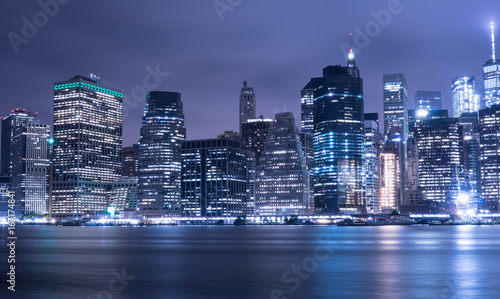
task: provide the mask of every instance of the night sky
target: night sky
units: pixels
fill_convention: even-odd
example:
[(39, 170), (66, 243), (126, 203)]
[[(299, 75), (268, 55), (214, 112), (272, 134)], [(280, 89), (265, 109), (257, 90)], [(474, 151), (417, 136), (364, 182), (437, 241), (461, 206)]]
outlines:
[[(256, 91), (257, 114), (273, 119), (275, 112), (292, 111), (300, 125), (300, 91), (311, 77), (321, 76), (323, 67), (334, 64), (346, 65), (346, 56), (340, 45), (349, 42), (349, 32), (354, 32), (355, 39), (360, 36), (355, 27), (366, 33), (366, 25), (372, 30), (369, 42), (355, 42), (356, 60), (364, 80), (365, 112), (378, 112), (382, 117), (382, 74), (403, 72), (408, 82), (410, 109), (416, 90), (438, 90), (442, 92), (444, 109), (451, 109), (451, 80), (458, 75), (476, 75), (478, 87), (482, 87), (482, 64), (491, 57), (489, 22), (493, 18), (497, 20), (500, 28), (500, 1), (415, 0), (387, 1), (366, 0), (362, 1), (218, 0), (223, 4), (235, 6), (219, 15), (214, 6), (214, 0), (126, 1), (70, 1), (46, 19), (37, 1), (22, 1), (6, 0), (0, 2), (1, 44), (0, 116), (7, 116), (11, 109), (22, 108), (38, 113), (42, 122), (52, 124), (53, 82), (66, 80), (76, 75), (98, 74), (104, 86), (121, 89), (129, 96), (134, 89), (139, 94), (148, 71), (158, 68), (163, 73), (155, 90), (176, 91), (182, 94), (188, 139), (212, 138), (226, 130), (237, 130), (239, 93), (244, 79)], [(144, 98), (137, 102), (132, 95), (124, 120), (124, 146), (138, 141)], [(38, 31), (19, 45), (17, 54), (9, 39), (9, 31), (22, 38), (23, 16), (32, 21), (38, 15)], [(373, 13), (388, 9), (388, 4), (392, 9), (391, 20), (376, 33)]]

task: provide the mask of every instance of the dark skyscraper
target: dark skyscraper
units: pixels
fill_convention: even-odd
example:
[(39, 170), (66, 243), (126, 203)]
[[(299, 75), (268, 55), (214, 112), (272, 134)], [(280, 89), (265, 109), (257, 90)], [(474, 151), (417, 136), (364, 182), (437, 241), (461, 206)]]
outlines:
[(123, 95), (121, 91), (101, 86), (96, 80), (80, 76), (76, 76), (69, 80), (55, 83), (54, 88), (54, 123), (53, 134), (54, 142), (53, 157), (52, 216), (60, 218), (77, 217), (105, 213), (110, 186), (121, 174), (122, 124), (122, 103)]
[(315, 179), (314, 188), (315, 210), (319, 213), (357, 213), (362, 212), (364, 205), (363, 174), (363, 160), (365, 148), (363, 117), (364, 113), (363, 98), (363, 80), (358, 76), (359, 72), (355, 64), (353, 54), (349, 53), (348, 67), (336, 66), (328, 66), (323, 69), (323, 78), (312, 78), (314, 93), (314, 159)]
[(482, 155), (482, 167), (481, 171), (482, 189), (482, 194), (484, 202), (481, 209), (493, 212), (497, 212), (500, 198), (500, 134), (500, 105), (494, 105), (488, 108), (479, 111), (480, 140)]
[(321, 84), (319, 84), (322, 80), (322, 78), (313, 78), (301, 91), (301, 132), (306, 133), (313, 135), (314, 131), (314, 117), (313, 113), (314, 89)]
[(210, 217), (233, 216), (245, 216), (247, 189), (246, 176), (247, 150), (241, 141), (226, 137), (220, 137), (216, 139), (196, 140), (184, 141), (182, 149), (182, 193), (181, 197), (182, 215), (187, 216), (206, 216)]
[(459, 193), (459, 163), (460, 165), (459, 131), (458, 120), (455, 118), (439, 118), (419, 121), (416, 134), (419, 162), (419, 183), (431, 204), (433, 212), (446, 212), (450, 213), (454, 211), (454, 205)]
[(492, 20), (491, 25), (492, 51), (492, 55), (491, 59), (486, 62), (483, 66), (484, 92), (484, 96), (485, 106), (489, 107), (500, 104), (500, 60), (496, 59), (495, 46), (495, 30), (494, 23)]
[(134, 144), (133, 146), (128, 147), (124, 147), (122, 150), (122, 176), (134, 177), (138, 175), (138, 170), (139, 152), (139, 148), (138, 144)]
[(37, 115), (28, 112), (24, 109), (15, 109), (7, 116), (2, 118), (1, 151), (1, 170), (0, 175), (11, 176), (12, 174), (12, 155), (13, 151), (12, 146), (14, 135), (14, 129), (29, 121), (37, 121)]
[(426, 113), (421, 110), (427, 111), (434, 110), (441, 110), (441, 92), (437, 91), (417, 91), (415, 95), (415, 111), (417, 111), (417, 113)]
[(240, 133), (242, 128), (242, 124), (246, 122), (247, 120), (256, 118), (256, 107), (255, 94), (253, 88), (247, 86), (247, 81), (243, 81), (243, 86), (240, 93), (239, 110), (239, 125)]
[(181, 185), (181, 148), (186, 136), (186, 131), (184, 121), (183, 106), (180, 93), (172, 92), (153, 91), (147, 95), (142, 122), (141, 134), (139, 144), (138, 196), (141, 215), (148, 217), (161, 217), (167, 215), (178, 215), (180, 211)]

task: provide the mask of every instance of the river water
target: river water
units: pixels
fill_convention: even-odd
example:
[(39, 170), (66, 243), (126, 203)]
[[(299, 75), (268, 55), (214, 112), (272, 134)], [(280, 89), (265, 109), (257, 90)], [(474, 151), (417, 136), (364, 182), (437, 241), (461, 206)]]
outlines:
[[(303, 226), (203, 226), (153, 227), (88, 227), (23, 226), (15, 228), (18, 238), (16, 246), (16, 289), (15, 296), (7, 289), (5, 273), (0, 294), (0, 298), (229, 298), (500, 298), (500, 226), (391, 226), (369, 227)], [(1, 273), (8, 272), (5, 226), (2, 230)]]

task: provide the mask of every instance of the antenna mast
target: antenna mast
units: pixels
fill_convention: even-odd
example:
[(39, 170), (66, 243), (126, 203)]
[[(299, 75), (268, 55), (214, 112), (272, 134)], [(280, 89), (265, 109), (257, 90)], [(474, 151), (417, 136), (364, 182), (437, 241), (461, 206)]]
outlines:
[(492, 47), (492, 60), (494, 60), (496, 59), (495, 50), (495, 31), (494, 20), (491, 20), (491, 31)]

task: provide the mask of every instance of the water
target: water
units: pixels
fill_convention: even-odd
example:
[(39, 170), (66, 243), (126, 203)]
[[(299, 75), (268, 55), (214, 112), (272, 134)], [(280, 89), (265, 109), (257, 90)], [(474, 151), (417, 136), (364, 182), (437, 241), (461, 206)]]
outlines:
[[(16, 263), (16, 297), (6, 290), (6, 279), (2, 279), (0, 298), (242, 298), (500, 298), (499, 280), (500, 240), (500, 226), (393, 226), (371, 227), (296, 226), (208, 227), (61, 227), (37, 226), (33, 227), (17, 227), (18, 237)], [(2, 274), (7, 270), (5, 238), (1, 240), (2, 255), (0, 263)], [(6, 228), (2, 228), (2, 236), (6, 236)]]

